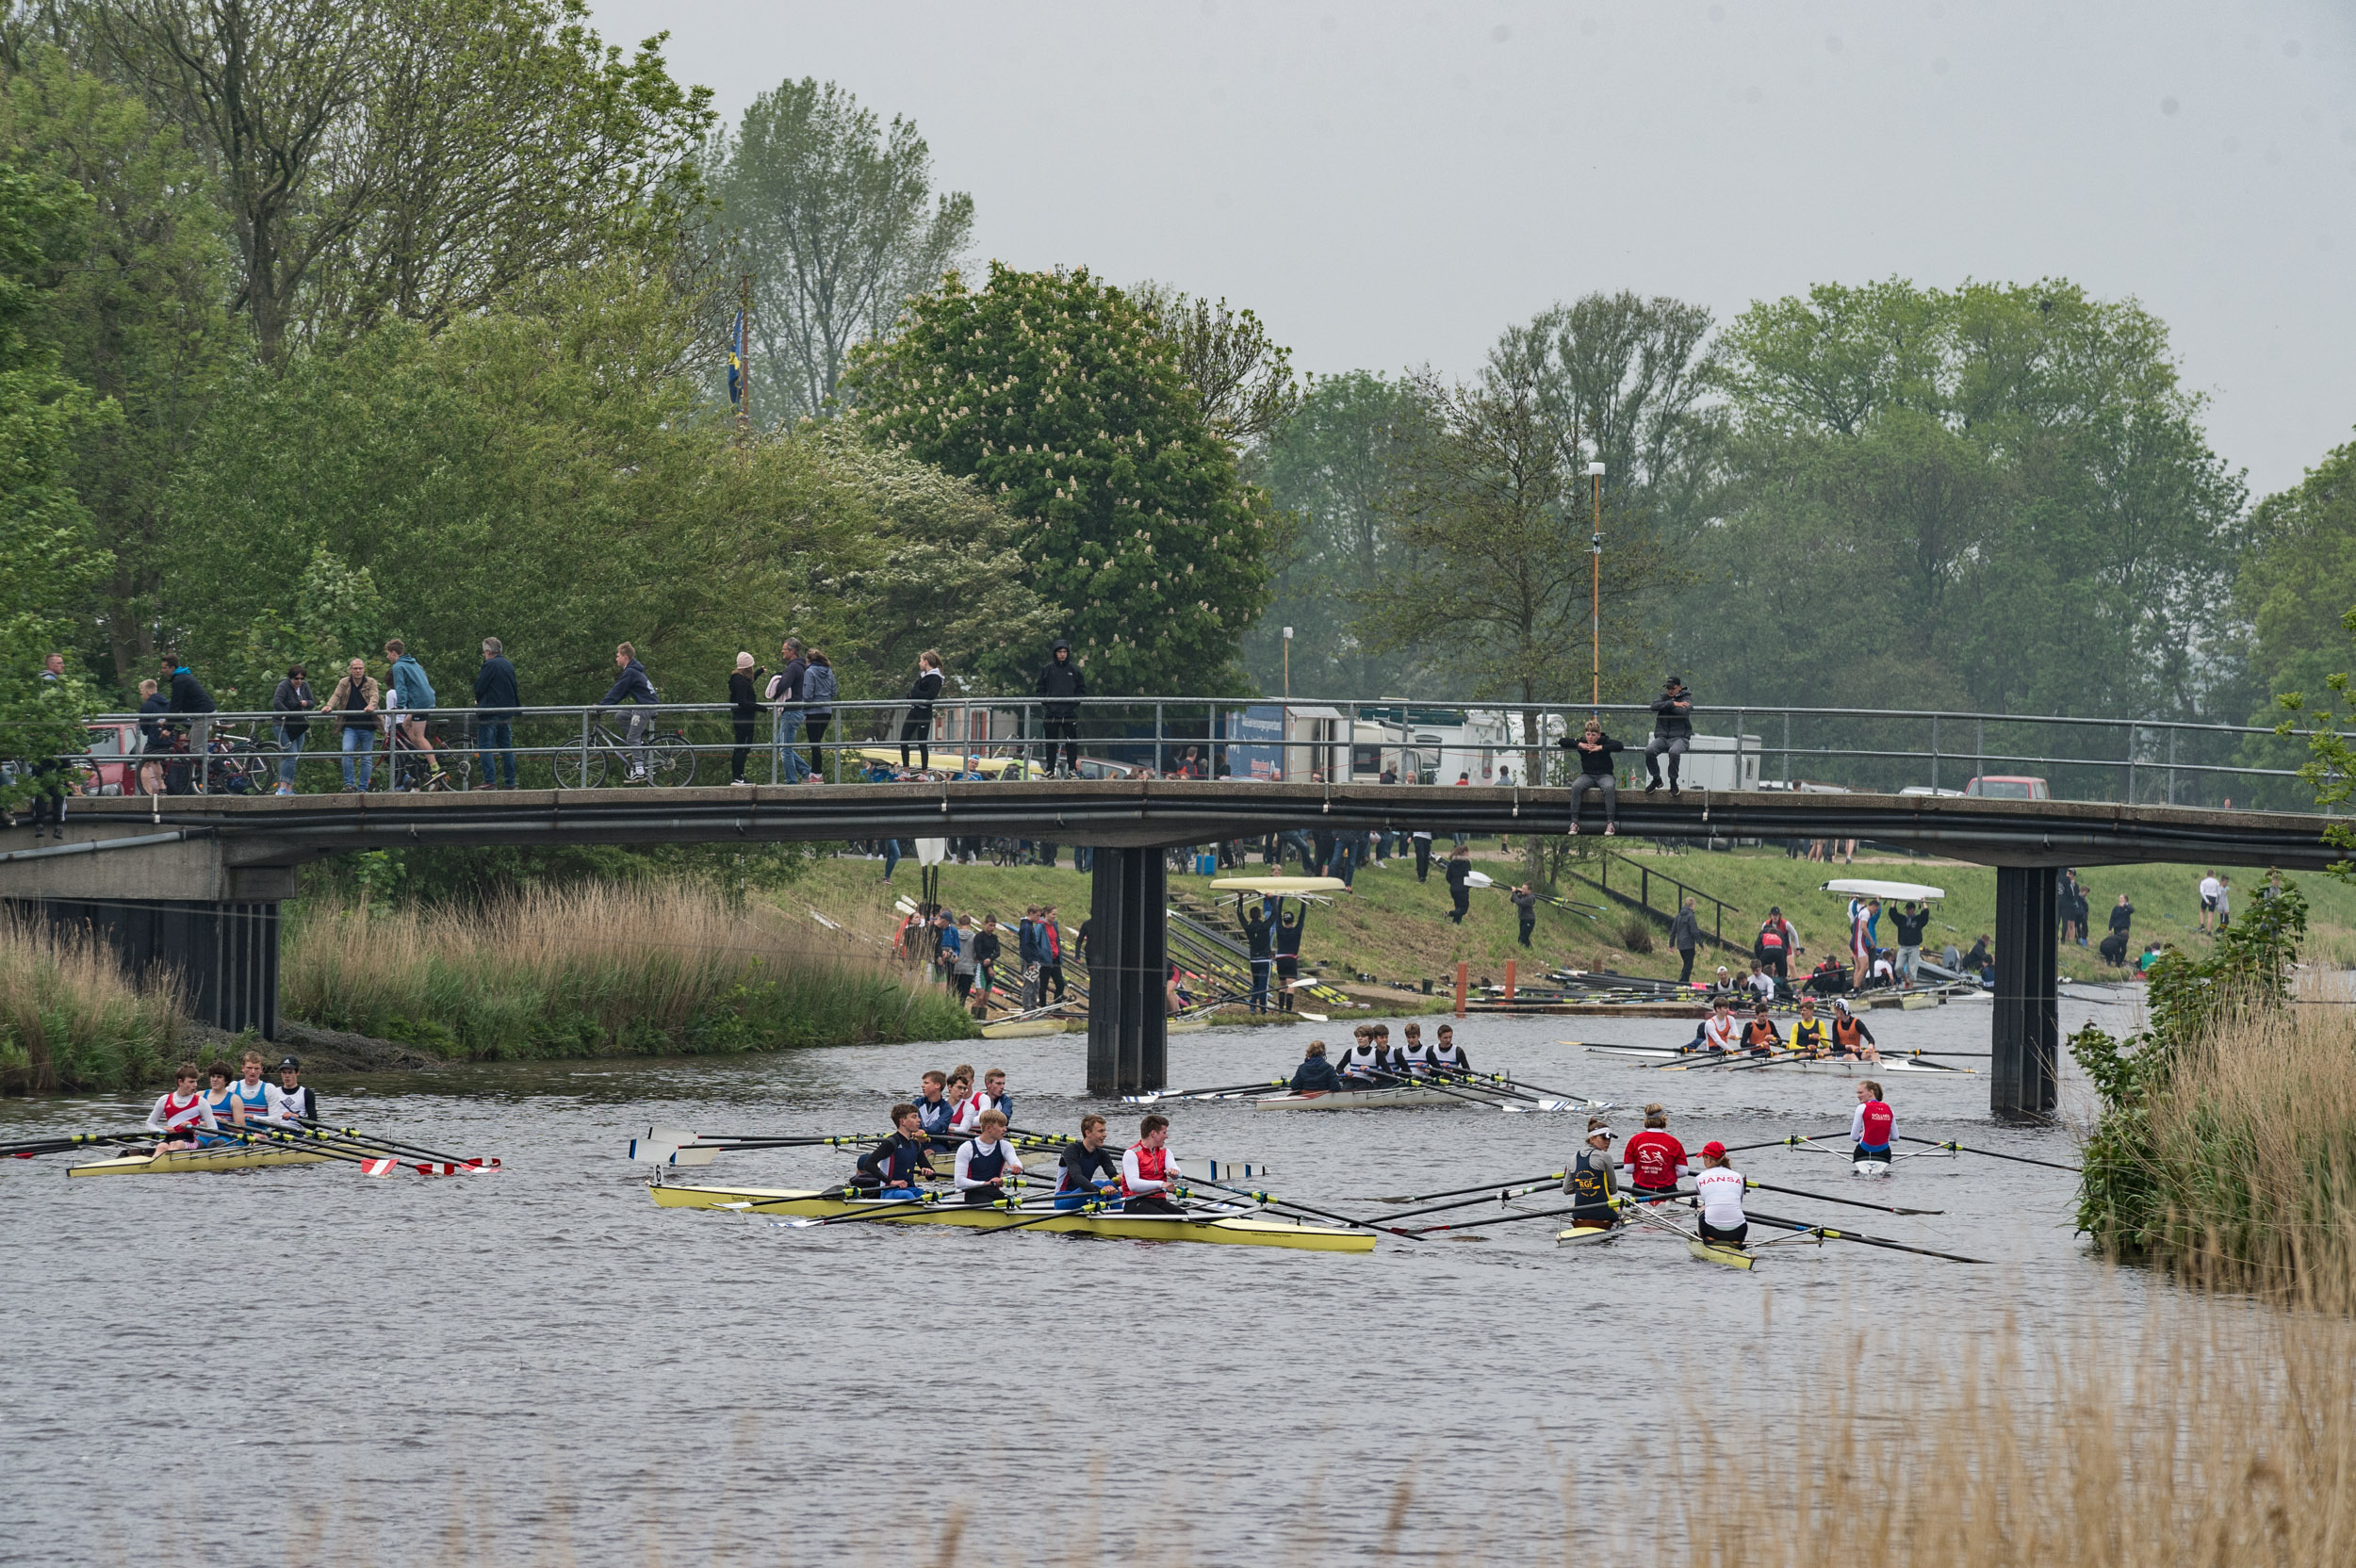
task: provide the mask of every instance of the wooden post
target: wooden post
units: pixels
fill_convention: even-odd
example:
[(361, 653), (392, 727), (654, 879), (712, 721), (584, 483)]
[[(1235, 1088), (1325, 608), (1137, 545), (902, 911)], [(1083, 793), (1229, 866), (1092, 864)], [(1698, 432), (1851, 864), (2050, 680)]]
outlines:
[(1454, 1016), (1459, 1019), (1465, 1018), (1469, 968), (1468, 962), (1460, 961), (1456, 969), (1454, 995)]
[(1516, 959), (1509, 958), (1505, 962), (1504, 999), (1509, 1003), (1515, 999), (1516, 992)]

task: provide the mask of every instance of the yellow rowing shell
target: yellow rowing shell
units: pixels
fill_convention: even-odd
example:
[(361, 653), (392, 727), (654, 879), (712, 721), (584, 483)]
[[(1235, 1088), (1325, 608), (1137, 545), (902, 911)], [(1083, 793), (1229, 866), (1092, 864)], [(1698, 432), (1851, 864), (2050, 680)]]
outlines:
[[(1201, 1242), (1358, 1253), (1373, 1251), (1377, 1238), (1374, 1233), (1266, 1217), (1238, 1216), (1208, 1221), (1139, 1214), (1067, 1214), (1041, 1219), (1044, 1209), (1015, 1211), (945, 1203), (877, 1216), (877, 1222), (941, 1225), (980, 1230), (998, 1230), (1020, 1224), (1032, 1231), (1145, 1240)], [(822, 1217), (856, 1214), (877, 1206), (873, 1200), (848, 1200), (808, 1190), (711, 1186), (663, 1184), (648, 1187), (658, 1207), (721, 1208), (739, 1203), (759, 1203), (750, 1213), (776, 1217)]]
[(66, 1174), (74, 1178), (113, 1175), (218, 1172), (326, 1163), (334, 1157), (303, 1149), (253, 1147), (235, 1145), (221, 1148), (172, 1151), (161, 1153), (126, 1155), (71, 1167)]
[(1693, 1258), (1741, 1269), (1751, 1269), (1756, 1260), (1748, 1252), (1733, 1248), (1710, 1244), (1698, 1239), (1690, 1239), (1688, 1243), (1689, 1253)]

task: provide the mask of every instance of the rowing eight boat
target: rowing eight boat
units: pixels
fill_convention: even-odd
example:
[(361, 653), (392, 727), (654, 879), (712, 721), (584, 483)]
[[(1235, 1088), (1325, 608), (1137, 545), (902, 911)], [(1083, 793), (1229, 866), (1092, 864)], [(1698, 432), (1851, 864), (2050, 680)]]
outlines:
[(1407, 1085), (1373, 1088), (1291, 1092), (1252, 1098), (1252, 1108), (1264, 1110), (1333, 1110), (1470, 1104), (1489, 1108), (1535, 1109), (1568, 1109), (1570, 1102), (1543, 1099), (1528, 1104), (1517, 1102), (1510, 1097), (1471, 1085), (1443, 1088)]
[(1020, 1225), (1029, 1230), (1143, 1240), (1187, 1241), (1355, 1253), (1372, 1251), (1377, 1238), (1372, 1231), (1354, 1231), (1240, 1213), (1214, 1218), (1116, 1213), (1092, 1215), (1073, 1213), (1044, 1218), (1045, 1208), (1026, 1211), (953, 1204), (893, 1207), (886, 1200), (838, 1198), (811, 1190), (664, 1184), (648, 1187), (657, 1206), (709, 1209), (758, 1204), (749, 1212), (775, 1217), (843, 1217), (873, 1210), (877, 1223), (940, 1225), (976, 1230), (1001, 1230)]

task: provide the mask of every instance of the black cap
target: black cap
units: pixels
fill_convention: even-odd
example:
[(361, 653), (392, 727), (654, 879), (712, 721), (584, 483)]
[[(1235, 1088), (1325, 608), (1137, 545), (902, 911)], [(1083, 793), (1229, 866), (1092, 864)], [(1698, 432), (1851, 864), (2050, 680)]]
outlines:
[(1665, 677), (1664, 685), (1671, 686), (1682, 686), (1683, 683), (1678, 676), (1671, 674)]
[(278, 1066), (279, 1070), (283, 1071), (290, 1070), (301, 1070), (301, 1064), (298, 1058), (290, 1054), (283, 1057)]

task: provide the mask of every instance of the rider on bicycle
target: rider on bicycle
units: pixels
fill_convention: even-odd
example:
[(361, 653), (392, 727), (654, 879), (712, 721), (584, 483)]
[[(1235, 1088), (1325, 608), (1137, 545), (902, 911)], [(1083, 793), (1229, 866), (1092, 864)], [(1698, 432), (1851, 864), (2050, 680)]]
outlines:
[[(623, 641), (615, 649), (614, 662), (621, 674), (597, 706), (605, 708), (627, 701), (635, 706), (653, 707), (660, 699), (636, 654), (633, 645)], [(628, 721), (626, 733), (630, 778), (634, 781), (645, 778), (646, 767), (643, 741), (650, 715), (644, 711), (634, 711)]]

